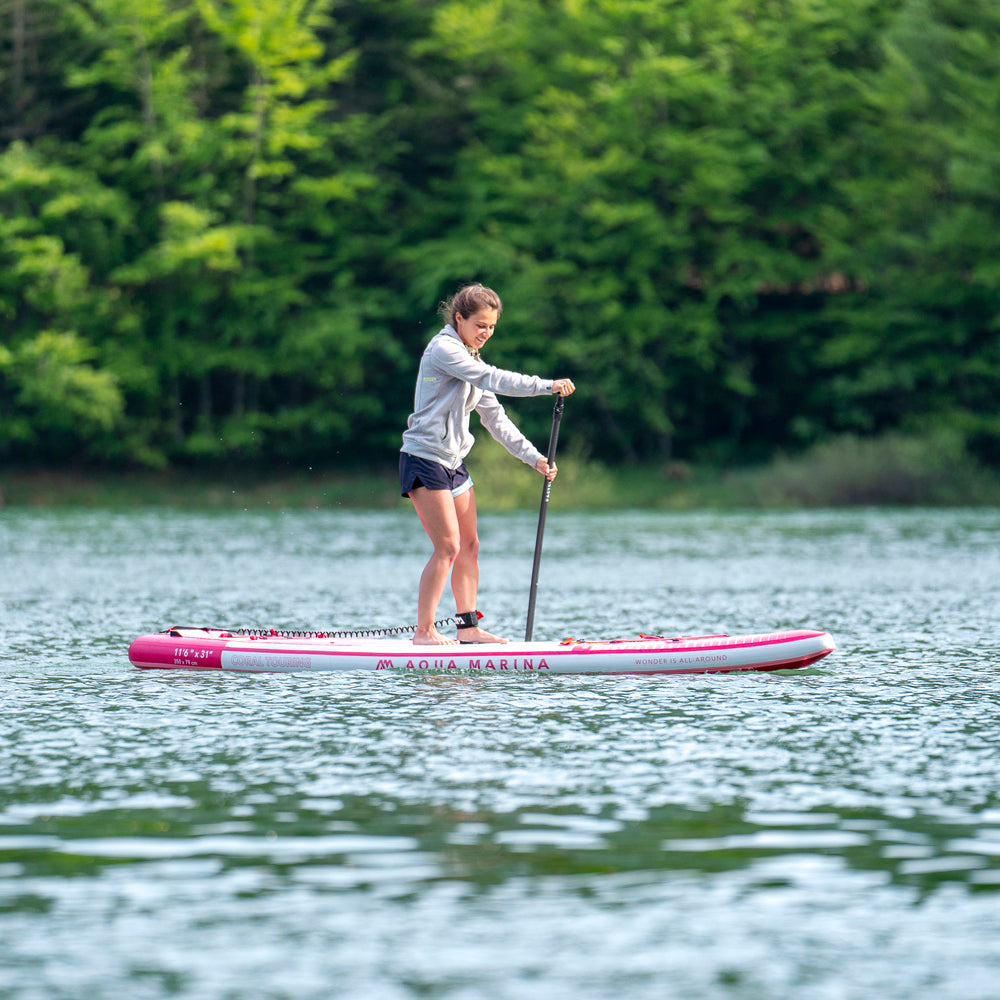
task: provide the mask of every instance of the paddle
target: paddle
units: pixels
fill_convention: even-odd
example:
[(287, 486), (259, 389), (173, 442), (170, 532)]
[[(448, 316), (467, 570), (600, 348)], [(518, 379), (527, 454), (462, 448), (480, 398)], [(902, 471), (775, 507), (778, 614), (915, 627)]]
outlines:
[[(525, 641), (531, 641), (532, 635), (535, 603), (546, 514), (552, 485), (552, 481), (545, 477), (537, 530), (527, 615)], [(547, 460), (549, 466), (554, 465), (558, 437), (564, 402), (564, 396), (558, 395), (554, 406), (552, 427), (548, 449)]]

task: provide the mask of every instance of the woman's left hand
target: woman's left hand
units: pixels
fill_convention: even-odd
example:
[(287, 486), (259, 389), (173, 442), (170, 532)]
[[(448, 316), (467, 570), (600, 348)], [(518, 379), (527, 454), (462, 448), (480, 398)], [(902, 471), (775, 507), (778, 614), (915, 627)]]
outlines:
[(542, 455), (535, 464), (536, 470), (550, 480), (554, 480), (558, 472), (556, 465), (549, 466), (546, 458)]

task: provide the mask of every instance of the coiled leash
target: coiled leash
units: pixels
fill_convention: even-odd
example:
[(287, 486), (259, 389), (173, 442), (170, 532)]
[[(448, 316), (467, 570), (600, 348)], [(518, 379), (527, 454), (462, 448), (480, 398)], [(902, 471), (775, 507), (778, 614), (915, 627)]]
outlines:
[[(242, 627), (225, 630), (236, 636), (276, 637), (287, 638), (358, 638), (396, 635), (401, 633), (416, 632), (418, 625), (402, 625), (391, 627), (367, 628), (348, 630), (307, 630), (265, 629)], [(482, 613), (473, 611), (438, 620), (433, 623), (434, 627), (445, 627), (453, 625), (462, 628), (475, 627), (476, 622), (483, 617)], [(475, 621), (470, 619), (476, 615)]]

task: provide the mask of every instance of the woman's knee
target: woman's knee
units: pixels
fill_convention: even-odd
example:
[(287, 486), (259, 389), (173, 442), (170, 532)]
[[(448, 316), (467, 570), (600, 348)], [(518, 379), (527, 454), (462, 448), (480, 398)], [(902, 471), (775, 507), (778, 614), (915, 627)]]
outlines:
[(436, 540), (434, 548), (435, 556), (440, 559), (445, 560), (450, 564), (456, 560), (462, 551), (462, 545), (459, 537), (450, 535)]

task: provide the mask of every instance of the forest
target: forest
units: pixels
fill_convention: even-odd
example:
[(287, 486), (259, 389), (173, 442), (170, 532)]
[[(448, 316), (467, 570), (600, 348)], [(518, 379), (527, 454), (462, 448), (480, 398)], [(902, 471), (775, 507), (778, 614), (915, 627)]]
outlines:
[[(974, 0), (0, 0), (0, 460), (8, 465), (108, 469), (392, 462), (398, 450), (422, 347), (439, 327), (437, 304), (463, 283), (480, 280), (501, 292), (506, 307), (484, 357), (502, 368), (574, 380), (573, 437), (596, 462), (752, 462), (801, 451), (841, 435), (953, 433), (979, 462), (1000, 467), (1000, 5)], [(507, 408), (530, 437), (544, 445), (552, 409), (542, 401), (513, 400)]]

